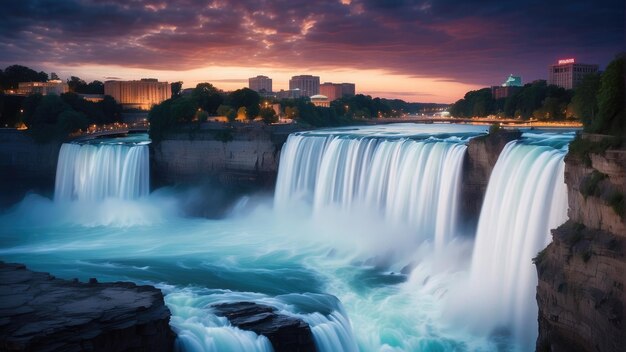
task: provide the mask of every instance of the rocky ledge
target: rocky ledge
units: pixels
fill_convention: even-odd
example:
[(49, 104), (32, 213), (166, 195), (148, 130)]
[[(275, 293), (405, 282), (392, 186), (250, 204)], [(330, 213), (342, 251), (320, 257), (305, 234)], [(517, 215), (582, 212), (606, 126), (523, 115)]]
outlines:
[(298, 352), (312, 352), (316, 351), (315, 345), (310, 327), (307, 323), (300, 319), (278, 313), (274, 307), (250, 302), (236, 302), (213, 305), (212, 307), (216, 315), (223, 316), (227, 318), (232, 325), (244, 330), (252, 331), (259, 335), (264, 335), (269, 339), (273, 347), (276, 352), (285, 352), (289, 351)]
[[(603, 152), (573, 152), (570, 145), (570, 151), (565, 160), (565, 179), (568, 189), (569, 221), (552, 232), (553, 242), (534, 259), (538, 274), (537, 300), (539, 309), (539, 336), (537, 342), (537, 351), (565, 352), (590, 351), (612, 352), (626, 351), (626, 324), (624, 320), (626, 305), (626, 213), (624, 207), (626, 188), (626, 149), (609, 149)], [(581, 143), (590, 149), (597, 147), (597, 136), (583, 136)]]
[(127, 282), (99, 283), (94, 279), (86, 283), (58, 279), (46, 273), (34, 272), (19, 264), (9, 264), (0, 262), (0, 351), (173, 351), (175, 336), (169, 325), (170, 312), (164, 303), (162, 292), (151, 286), (139, 286)]

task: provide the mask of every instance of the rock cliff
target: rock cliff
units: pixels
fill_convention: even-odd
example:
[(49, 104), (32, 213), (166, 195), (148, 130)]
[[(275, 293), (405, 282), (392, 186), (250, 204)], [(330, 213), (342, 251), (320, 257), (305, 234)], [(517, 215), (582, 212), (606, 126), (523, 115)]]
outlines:
[(267, 126), (249, 125), (232, 128), (221, 125), (187, 133), (170, 134), (160, 143), (151, 146), (151, 172), (155, 185), (202, 182), (208, 179), (217, 181), (221, 184), (227, 186), (236, 186), (273, 187), (277, 175), (280, 150), (289, 133), (298, 128), (297, 126)]
[(460, 208), (461, 221), (468, 227), (469, 233), (473, 233), (472, 229), (476, 227), (490, 175), (502, 150), (507, 143), (520, 138), (522, 133), (518, 130), (501, 130), (496, 133), (491, 134), (474, 138), (469, 141), (467, 152), (464, 162), (463, 169), (462, 183), (460, 198), (461, 203)]
[[(552, 232), (553, 242), (535, 258), (539, 280), (537, 291), (537, 300), (539, 308), (539, 335), (537, 343), (537, 351), (624, 351), (626, 347), (626, 325), (624, 321), (626, 272), (626, 215), (624, 209), (624, 195), (626, 191), (626, 149), (610, 149), (601, 153), (569, 153), (566, 158), (565, 177), (568, 188), (569, 220)], [(583, 143), (596, 143), (591, 136), (584, 136)]]
[(7, 264), (0, 261), (0, 351), (173, 351), (175, 336), (169, 326), (170, 312), (164, 303), (161, 291), (151, 286), (137, 286), (132, 283), (97, 283), (94, 279), (87, 283), (57, 279), (47, 273), (33, 272), (18, 264)]
[(252, 302), (237, 302), (218, 304), (213, 306), (215, 314), (226, 317), (232, 325), (244, 330), (252, 331), (259, 335), (264, 335), (269, 339), (273, 347), (276, 352), (286, 352), (290, 351), (303, 352), (312, 352), (316, 350), (311, 329), (307, 323), (300, 319), (278, 313), (276, 309), (272, 307)]

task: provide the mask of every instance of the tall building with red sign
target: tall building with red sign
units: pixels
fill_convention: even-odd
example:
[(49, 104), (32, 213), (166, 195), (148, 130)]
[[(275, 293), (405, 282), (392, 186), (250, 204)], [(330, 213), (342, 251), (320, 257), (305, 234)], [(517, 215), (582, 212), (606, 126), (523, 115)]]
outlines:
[(594, 64), (589, 64), (577, 63), (573, 57), (568, 59), (564, 59), (558, 60), (557, 64), (551, 65), (549, 67), (548, 80), (548, 84), (556, 85), (568, 89), (574, 89), (581, 83), (585, 75), (598, 72), (598, 65)]

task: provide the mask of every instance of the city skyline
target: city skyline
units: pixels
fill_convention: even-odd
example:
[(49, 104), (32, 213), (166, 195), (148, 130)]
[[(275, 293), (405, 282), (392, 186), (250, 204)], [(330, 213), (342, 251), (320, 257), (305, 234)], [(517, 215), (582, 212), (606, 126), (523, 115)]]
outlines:
[(316, 2), (222, 1), (205, 2), (179, 1), (174, 4), (153, 0), (128, 2), (123, 1), (27, 0), (4, 5), (0, 17), (0, 67), (18, 64), (58, 74), (63, 78), (73, 75), (89, 80), (157, 78), (161, 81), (183, 81), (186, 88), (201, 82), (210, 82), (220, 89), (231, 90), (247, 86), (247, 79), (261, 74), (273, 78), (275, 90), (288, 89), (289, 77), (296, 75), (319, 75), (322, 81), (356, 82), (360, 93), (410, 101), (451, 103), (463, 96), (466, 91), (496, 84), (511, 73), (524, 77), (525, 82), (547, 78), (546, 68), (561, 58), (574, 57), (580, 62), (599, 64), (601, 69), (623, 48), (624, 30), (624, 2), (610, 0), (592, 3), (584, 1), (529, 2), (522, 6), (514, 2), (488, 1), (479, 6), (458, 1), (373, 1), (341, 0)]

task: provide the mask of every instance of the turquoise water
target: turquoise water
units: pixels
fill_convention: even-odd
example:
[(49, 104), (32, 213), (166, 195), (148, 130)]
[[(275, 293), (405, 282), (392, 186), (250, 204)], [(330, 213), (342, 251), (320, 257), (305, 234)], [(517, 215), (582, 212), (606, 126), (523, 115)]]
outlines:
[[(472, 238), (452, 236), (437, 247), (431, 235), (421, 236), (416, 222), (403, 223), (394, 218), (392, 227), (385, 212), (370, 209), (337, 211), (331, 203), (321, 209), (305, 199), (276, 209), (272, 198), (243, 197), (225, 219), (215, 220), (188, 217), (180, 211), (183, 197), (171, 189), (160, 189), (148, 195), (129, 200), (111, 197), (96, 201), (56, 202), (35, 194), (28, 195), (23, 201), (0, 216), (0, 258), (5, 261), (26, 263), (31, 269), (50, 272), (59, 277), (86, 280), (94, 276), (100, 281), (126, 280), (157, 285), (166, 293), (166, 302), (173, 314), (171, 324), (179, 335), (177, 346), (183, 350), (211, 351), (272, 350), (266, 338), (231, 327), (226, 320), (212, 314), (210, 304), (246, 300), (272, 305), (284, 313), (302, 318), (312, 326), (318, 349), (326, 351), (493, 351), (519, 348), (520, 344), (499, 328), (493, 332), (475, 329), (458, 316), (459, 294), (464, 289), (459, 283), (468, 280), (474, 246)], [(342, 134), (382, 138), (419, 140), (433, 136), (448, 143), (465, 143), (470, 136), (483, 133), (486, 127), (404, 125), (388, 127), (381, 136), (367, 128)], [(562, 142), (572, 137), (557, 134), (547, 146), (564, 154)], [(531, 145), (540, 139), (529, 135), (526, 143)]]

